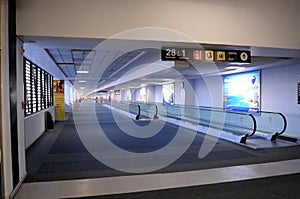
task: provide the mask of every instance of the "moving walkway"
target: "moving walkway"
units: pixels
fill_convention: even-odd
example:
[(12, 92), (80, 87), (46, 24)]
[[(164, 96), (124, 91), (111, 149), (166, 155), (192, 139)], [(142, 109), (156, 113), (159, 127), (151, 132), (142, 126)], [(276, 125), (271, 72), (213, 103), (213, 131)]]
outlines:
[(111, 102), (109, 105), (131, 115), (134, 115), (133, 119), (139, 120), (143, 118), (154, 119), (162, 119), (169, 122), (182, 125), (185, 124), (191, 124), (202, 133), (212, 132), (207, 129), (212, 129), (216, 132), (215, 135), (228, 140), (245, 144), (248, 138), (262, 138), (267, 140), (274, 141), (279, 137), (281, 138), (287, 127), (287, 119), (282, 113), (274, 112), (261, 111), (253, 113), (240, 112), (229, 110), (225, 110), (221, 108), (199, 106), (167, 105), (160, 103), (142, 103), (134, 102), (136, 103), (122, 102)]

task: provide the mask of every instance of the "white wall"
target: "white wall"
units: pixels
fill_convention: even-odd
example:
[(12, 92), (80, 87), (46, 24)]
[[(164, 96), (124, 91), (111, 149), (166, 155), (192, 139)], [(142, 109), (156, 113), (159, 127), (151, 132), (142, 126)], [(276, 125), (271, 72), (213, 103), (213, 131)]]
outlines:
[(44, 110), (26, 117), (24, 121), (25, 125), (25, 145), (26, 149), (32, 145), (45, 131), (45, 111), (49, 111), (51, 114), (54, 121), (55, 119), (55, 112), (54, 107), (50, 107), (52, 108), (46, 109)]
[(147, 102), (154, 102), (155, 100), (155, 94), (156, 96), (155, 90), (155, 86), (148, 86), (147, 89)]
[(185, 80), (184, 87), (185, 99), (184, 104), (187, 105), (193, 105), (197, 106), (197, 99), (195, 93), (194, 84), (195, 86), (195, 80)]
[(120, 89), (121, 101), (127, 101), (126, 97), (127, 99), (127, 90), (122, 89), (121, 91)]
[(204, 106), (223, 107), (223, 77), (221, 76), (214, 76), (210, 77), (207, 77), (195, 80), (194, 86), (194, 90), (196, 94), (199, 105), (200, 106)]
[(174, 103), (177, 104), (183, 104), (185, 100), (185, 99), (183, 95), (185, 94), (184, 92), (184, 88), (181, 88), (181, 83), (180, 81), (176, 81), (174, 84)]
[(44, 112), (42, 111), (26, 118), (25, 121), (25, 144), (26, 148), (27, 148), (33, 144), (45, 131), (45, 121)]
[(163, 103), (162, 87), (161, 85), (157, 85), (156, 87), (155, 85), (155, 102), (162, 103)]
[(73, 103), (75, 100), (75, 90), (73, 86), (69, 81), (65, 81), (65, 89), (64, 93), (65, 97), (65, 112), (72, 112), (72, 107)]
[(128, 90), (127, 89), (125, 96), (126, 94), (125, 101), (130, 101), (134, 100), (134, 98), (133, 94), (135, 91), (135, 89), (131, 88)]
[(139, 95), (140, 97), (140, 89), (138, 88), (134, 89), (132, 89), (131, 94), (132, 95), (131, 100), (134, 101), (139, 101), (140, 100)]
[[(288, 66), (275, 68), (265, 69), (261, 71), (261, 110), (266, 111), (279, 112), (283, 113), (286, 117), (288, 122), (288, 126), (285, 135), (300, 138), (299, 126), (300, 116), (300, 105), (297, 104), (297, 83), (300, 82), (300, 65), (294, 65), (292, 66)], [(217, 105), (216, 107), (223, 107), (223, 84), (220, 77), (207, 77), (209, 78), (195, 80), (194, 87), (197, 97), (200, 106), (213, 106), (211, 102), (212, 96), (216, 99)], [(213, 88), (212, 93), (208, 92), (207, 83)]]
[(287, 118), (288, 122), (288, 126), (286, 132), (287, 135), (294, 136), (300, 138), (300, 133), (299, 129), (300, 127), (299, 123), (300, 119), (300, 105), (297, 104), (297, 83), (300, 82), (300, 64), (296, 65), (264, 70), (262, 71), (261, 94), (261, 102), (262, 110), (269, 111), (280, 112), (284, 114)]
[[(259, 0), (197, 0), (153, 0), (149, 1), (133, 0), (64, 0), (17, 0), (17, 35), (47, 36), (77, 37), (88, 38), (108, 38), (115, 34), (131, 29), (145, 27), (159, 27), (166, 28), (181, 32), (191, 37), (195, 40), (201, 43), (209, 43), (239, 45), (259, 46), (300, 49), (300, 28), (299, 24), (300, 18), (300, 1), (296, 0), (267, 0), (263, 1)], [(164, 40), (171, 40), (167, 35), (145, 35), (145, 39), (150, 40), (154, 40), (164, 37)]]

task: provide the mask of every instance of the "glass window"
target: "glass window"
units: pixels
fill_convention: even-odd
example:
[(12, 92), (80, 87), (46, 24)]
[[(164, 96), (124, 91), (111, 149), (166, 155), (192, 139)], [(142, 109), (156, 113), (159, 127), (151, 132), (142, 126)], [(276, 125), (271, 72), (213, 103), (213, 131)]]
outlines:
[(48, 73), (38, 66), (33, 63), (29, 60), (25, 58), (24, 59), (24, 91), (25, 97), (24, 95), (25, 107), (25, 115), (27, 116), (31, 114), (53, 106), (53, 76)]

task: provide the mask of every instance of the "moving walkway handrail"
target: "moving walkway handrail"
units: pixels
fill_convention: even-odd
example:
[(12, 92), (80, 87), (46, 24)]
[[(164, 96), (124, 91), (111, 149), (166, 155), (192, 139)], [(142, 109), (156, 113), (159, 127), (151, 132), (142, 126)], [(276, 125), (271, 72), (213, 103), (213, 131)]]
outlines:
[[(283, 113), (278, 112), (264, 111), (258, 111), (258, 112), (251, 114), (253, 113), (248, 113), (252, 116), (253, 116), (256, 121), (257, 125), (256, 129), (257, 131), (261, 131), (263, 130), (259, 129), (260, 124), (259, 123), (259, 119), (258, 122), (255, 118), (257, 118), (257, 115), (255, 114), (263, 114), (261, 113), (270, 114), (275, 114), (280, 115), (281, 119), (282, 117), (283, 124), (282, 129), (277, 131), (278, 132), (273, 132), (275, 136), (277, 136), (283, 134), (287, 128), (287, 120)], [(223, 110), (227, 112), (233, 113), (237, 113), (238, 112), (227, 110), (222, 109), (224, 108), (217, 107), (199, 106), (195, 106), (203, 109), (219, 110)], [(193, 107), (189, 105), (180, 105), (176, 104), (171, 106), (182, 107)]]
[(280, 116), (281, 117), (283, 121), (283, 125), (282, 129), (278, 132), (273, 132), (277, 135), (280, 135), (284, 133), (286, 131), (287, 127), (287, 120), (285, 116), (283, 116), (285, 115), (279, 112), (262, 111), (259, 111), (258, 114), (264, 113), (268, 114), (272, 114), (275, 115), (275, 114)]
[(253, 120), (254, 124), (253, 131), (249, 136), (249, 137), (254, 135), (257, 129), (257, 123), (253, 115), (252, 114), (248, 114)]
[[(136, 115), (136, 119), (137, 121), (140, 117), (141, 113), (141, 109), (140, 105), (134, 103), (124, 102), (112, 101), (108, 104), (112, 107), (117, 108), (126, 112), (131, 113)], [(132, 107), (134, 107), (134, 112), (132, 108)]]
[[(229, 112), (225, 112), (227, 111), (221, 109), (201, 108), (193, 106), (186, 107), (182, 106), (167, 106), (167, 111), (166, 116), (169, 117), (173, 115), (176, 118), (185, 120), (195, 122), (200, 125), (208, 126), (213, 128), (231, 132), (236, 134), (237, 133), (242, 136), (240, 142), (245, 143), (247, 138), (254, 135), (257, 129), (257, 124), (255, 119), (253, 115), (249, 113)], [(140, 119), (141, 112), (144, 111), (150, 114), (150, 108), (155, 105), (155, 114), (154, 118), (158, 114), (159, 110), (157, 104), (139, 103), (133, 103), (125, 102), (127, 103), (118, 102), (116, 103), (111, 103), (111, 105), (126, 111), (126, 110), (130, 112), (130, 107), (135, 106), (136, 120)], [(215, 121), (211, 121), (213, 112), (220, 113), (222, 115), (216, 115)], [(174, 112), (170, 111), (170, 109), (179, 108)], [(216, 118), (222, 119), (219, 122)], [(163, 106), (163, 104), (159, 104), (159, 106)], [(231, 117), (234, 115), (239, 115), (237, 116)], [(195, 118), (196, 115), (200, 116)], [(146, 108), (148, 110), (142, 110)], [(123, 108), (126, 106), (128, 108)], [(200, 111), (205, 111), (201, 113)]]
[(132, 113), (133, 112), (129, 110), (131, 110), (130, 107), (135, 106), (136, 106), (136, 113), (134, 113), (136, 116), (136, 120), (139, 120), (141, 118), (142, 112), (145, 112), (150, 113), (150, 109), (149, 107), (153, 106), (155, 107), (155, 111), (154, 114), (153, 119), (158, 119), (158, 108), (156, 104), (148, 103), (129, 102), (127, 102), (119, 101), (121, 102), (115, 101), (113, 101), (109, 104), (113, 107), (119, 108), (120, 109), (124, 111), (127, 111)]
[[(237, 115), (248, 116), (251, 118), (253, 126), (251, 127), (253, 128), (249, 128), (245, 126), (245, 129), (251, 129), (251, 133), (244, 134), (246, 138), (254, 135), (257, 129), (257, 124), (255, 119), (253, 115), (249, 113), (230, 112), (226, 112), (225, 110), (217, 108), (215, 109), (213, 109), (209, 107), (201, 108), (202, 107), (192, 106), (172, 105), (170, 106), (166, 105), (167, 110), (168, 110), (171, 108), (177, 108), (184, 109), (182, 108), (189, 109), (198, 109), (200, 114), (201, 115), (200, 111), (216, 112), (223, 113), (224, 113), (226, 117), (226, 113), (227, 114)], [(238, 125), (235, 126), (232, 124), (227, 123), (225, 127), (229, 128), (227, 127), (231, 126), (236, 128), (242, 128), (242, 126), (238, 126)], [(213, 124), (214, 123), (215, 125), (214, 126), (217, 127), (217, 125), (216, 125), (219, 122), (213, 121), (209, 121), (209, 125), (213, 126)], [(199, 124), (201, 124), (201, 120), (209, 120), (206, 118), (201, 118), (201, 116), (200, 117), (196, 119), (199, 119)], [(159, 106), (164, 106), (163, 104), (159, 104)], [(234, 130), (232, 127), (232, 131)], [(226, 122), (225, 119), (224, 122)], [(194, 117), (193, 119), (195, 119)], [(203, 112), (202, 113), (203, 115)], [(202, 124), (203, 126), (203, 123)]]
[[(208, 125), (208, 124), (217, 128), (219, 126), (217, 121), (212, 121), (207, 118), (196, 118), (192, 116), (194, 112), (187, 111), (190, 110), (197, 109), (197, 111), (210, 111), (211, 113), (215, 112), (219, 112), (231, 114), (246, 115), (250, 117), (254, 126), (246, 125), (244, 130), (251, 131), (244, 135), (247, 137), (253, 136), (257, 132), (261, 133), (264, 135), (268, 134), (272, 136), (271, 140), (274, 140), (279, 135), (283, 134), (287, 128), (287, 119), (283, 114), (279, 112), (263, 111), (259, 111), (254, 113), (238, 112), (227, 110), (222, 109), (224, 108), (216, 107), (201, 106), (183, 105), (177, 105), (179, 104), (171, 105), (166, 105), (162, 103), (156, 103), (152, 102), (148, 103), (133, 102), (132, 104), (138, 105), (139, 110), (138, 116), (143, 111), (150, 113), (150, 106), (155, 106), (155, 112), (154, 119), (156, 119), (159, 111), (157, 106), (164, 106), (167, 110), (175, 108), (175, 112), (171, 111), (167, 113), (167, 117), (173, 116), (178, 118), (179, 115), (181, 119), (187, 120), (191, 119), (192, 120), (199, 119), (199, 124), (201, 124), (201, 120), (204, 121), (203, 125)], [(233, 131), (235, 131), (243, 126), (237, 124), (237, 125), (232, 124), (231, 117), (229, 115), (229, 122), (225, 124), (224, 129), (228, 129), (232, 128)], [(273, 122), (271, 127), (266, 126), (266, 118), (270, 118), (269, 120)], [(186, 118), (182, 118), (181, 116), (182, 111), (184, 112), (184, 116), (188, 116)], [(269, 115), (278, 115), (279, 117), (273, 117)], [(283, 121), (282, 122), (275, 122), (272, 120), (278, 121), (280, 117), (279, 121)], [(276, 124), (280, 123), (279, 128)], [(187, 110), (181, 110), (185, 108)], [(283, 124), (281, 129), (281, 123)], [(136, 117), (139, 118), (139, 116)]]
[[(251, 114), (254, 118), (256, 118), (256, 114), (266, 113), (267, 114), (275, 114), (280, 115), (280, 118), (281, 116), (283, 122), (283, 126), (282, 129), (277, 132), (274, 132), (274, 136), (276, 133), (276, 136), (283, 134), (287, 128), (287, 120), (283, 113), (278, 112), (264, 111), (259, 111), (257, 112), (252, 114), (253, 113), (248, 113)], [(224, 110), (223, 108), (217, 107), (200, 106), (196, 106), (198, 107), (206, 109), (220, 110)], [(255, 119), (257, 124), (257, 131), (260, 131), (259, 126), (260, 126), (259, 121), (258, 119), (258, 121)], [(235, 111), (226, 110), (224, 111), (233, 113)], [(177, 106), (184, 107), (187, 105), (174, 105)]]
[(285, 115), (279, 112), (276, 113), (278, 114), (282, 117), (284, 122), (284, 126), (282, 130), (283, 131), (278, 132), (278, 135), (280, 135), (284, 133), (286, 131), (287, 127), (287, 120), (285, 116), (283, 116)]
[[(143, 111), (147, 113), (150, 113), (150, 109), (149, 107), (154, 106), (155, 108), (153, 119), (158, 119), (158, 106), (154, 103), (144, 103), (136, 102), (132, 102), (130, 103), (135, 104), (141, 107), (139, 108), (141, 109), (140, 112), (142, 113)], [(148, 111), (147, 109), (148, 108)]]

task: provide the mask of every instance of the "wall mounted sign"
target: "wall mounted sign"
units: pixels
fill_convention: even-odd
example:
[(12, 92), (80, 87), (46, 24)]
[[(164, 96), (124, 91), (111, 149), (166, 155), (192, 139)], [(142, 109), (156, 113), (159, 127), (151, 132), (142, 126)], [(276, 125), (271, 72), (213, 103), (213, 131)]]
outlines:
[(251, 63), (251, 52), (246, 50), (230, 50), (214, 49), (208, 50), (189, 48), (166, 47), (165, 47), (164, 46), (161, 50), (161, 57), (162, 61), (169, 61), (184, 60), (194, 62), (226, 62), (247, 63)]
[(224, 76), (223, 95), (223, 99), (225, 111), (226, 110), (242, 112), (258, 112), (260, 109), (260, 71), (254, 71), (250, 72), (230, 75)]
[(48, 73), (38, 66), (29, 60), (25, 58), (24, 59), (24, 85), (25, 115), (27, 116), (29, 115), (48, 108), (52, 106), (53, 106), (53, 76)]
[(167, 84), (162, 86), (163, 100), (163, 104), (168, 105), (173, 105), (174, 103), (174, 92), (175, 94), (174, 88), (174, 84)]
[(300, 81), (298, 84), (297, 90), (298, 88), (298, 93), (297, 91), (298, 95), (298, 104), (300, 104)]
[(65, 120), (65, 112), (64, 89), (64, 80), (54, 80), (53, 83), (54, 102), (55, 108), (55, 114), (56, 120), (60, 121)]

